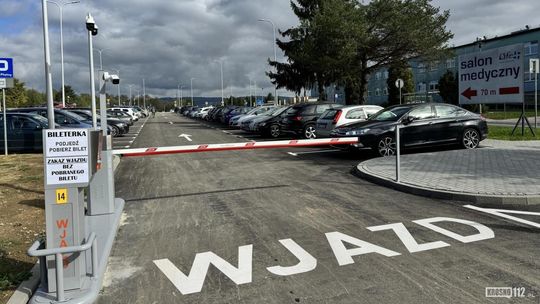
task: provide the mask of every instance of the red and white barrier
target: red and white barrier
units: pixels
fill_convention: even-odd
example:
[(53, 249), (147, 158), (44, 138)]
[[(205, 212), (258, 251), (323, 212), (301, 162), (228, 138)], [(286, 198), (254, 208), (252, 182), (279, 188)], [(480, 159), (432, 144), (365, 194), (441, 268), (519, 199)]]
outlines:
[(320, 139), (298, 140), (271, 141), (261, 142), (234, 143), (193, 145), (183, 146), (159, 147), (125, 149), (113, 150), (113, 154), (125, 157), (145, 156), (171, 154), (207, 152), (219, 151), (242, 150), (277, 148), (311, 147), (315, 146), (336, 145), (348, 145), (358, 143), (358, 137), (350, 137), (348, 138), (328, 138)]

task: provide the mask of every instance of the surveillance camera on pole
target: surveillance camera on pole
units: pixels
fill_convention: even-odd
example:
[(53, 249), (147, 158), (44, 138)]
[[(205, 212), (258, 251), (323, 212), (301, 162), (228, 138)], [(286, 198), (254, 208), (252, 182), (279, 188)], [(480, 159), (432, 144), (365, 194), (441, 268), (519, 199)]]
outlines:
[(98, 33), (98, 27), (95, 22), (91, 14), (89, 12), (86, 18), (86, 27), (88, 31), (90, 31), (93, 36), (96, 36)]
[(103, 76), (103, 80), (106, 81), (110, 81), (114, 84), (116, 85), (120, 83), (120, 79), (118, 75), (114, 74), (111, 74), (107, 72), (104, 72)]

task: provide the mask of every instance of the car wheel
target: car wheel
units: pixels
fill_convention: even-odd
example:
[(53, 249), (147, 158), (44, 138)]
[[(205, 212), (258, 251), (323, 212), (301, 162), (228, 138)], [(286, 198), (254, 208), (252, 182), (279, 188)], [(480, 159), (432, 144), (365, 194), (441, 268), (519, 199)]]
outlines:
[(473, 149), (477, 148), (480, 142), (480, 137), (479, 132), (475, 129), (471, 128), (468, 128), (464, 130), (464, 131), (462, 139), (462, 144), (464, 148), (469, 149)]
[(274, 124), (270, 126), (269, 130), (269, 134), (272, 138), (276, 138), (280, 136), (281, 132), (280, 130), (280, 126), (276, 124)]
[(392, 156), (396, 154), (396, 144), (393, 137), (388, 135), (381, 137), (377, 142), (377, 143), (376, 147), (374, 147), (376, 151), (380, 156), (385, 157)]
[(112, 137), (118, 137), (120, 133), (120, 131), (118, 127), (116, 126), (112, 126), (112, 130), (111, 133)]
[(314, 139), (317, 137), (316, 134), (316, 130), (314, 125), (307, 125), (304, 129), (304, 130), (303, 134), (304, 138), (309, 139)]

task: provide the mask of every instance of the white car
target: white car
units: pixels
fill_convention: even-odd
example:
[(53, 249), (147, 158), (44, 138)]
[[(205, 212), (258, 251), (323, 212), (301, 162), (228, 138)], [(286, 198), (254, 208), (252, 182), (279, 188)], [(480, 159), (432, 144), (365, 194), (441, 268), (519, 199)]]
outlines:
[(123, 107), (114, 107), (109, 109), (109, 110), (114, 111), (118, 111), (126, 113), (132, 117), (134, 121), (137, 121), (139, 118), (140, 112), (137, 112), (132, 109), (133, 108)]
[(316, 132), (317, 138), (329, 137), (331, 131), (335, 128), (345, 124), (366, 120), (372, 115), (384, 109), (382, 107), (373, 105), (361, 105), (357, 106), (345, 106), (347, 107), (329, 109), (324, 112), (317, 121), (316, 126)]
[(209, 106), (211, 107), (205, 107), (199, 110), (195, 117), (203, 119), (205, 119), (208, 114), (208, 113), (212, 108), (213, 110), (213, 106)]

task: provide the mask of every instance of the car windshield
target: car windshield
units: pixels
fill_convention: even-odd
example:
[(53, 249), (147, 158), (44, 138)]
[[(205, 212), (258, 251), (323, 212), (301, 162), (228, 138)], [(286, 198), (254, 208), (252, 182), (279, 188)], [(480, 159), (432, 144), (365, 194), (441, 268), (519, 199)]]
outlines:
[(74, 113), (67, 111), (62, 111), (62, 114), (71, 118), (78, 121), (83, 121), (87, 119), (83, 117)]
[(385, 110), (383, 110), (372, 116), (369, 120), (374, 121), (396, 121), (400, 119), (404, 114), (408, 112), (411, 108), (410, 106), (398, 106)]
[(289, 109), (289, 107), (285, 107), (277, 109), (276, 108), (276, 112), (275, 110), (271, 115), (272, 116), (278, 116), (280, 115)]
[(48, 126), (48, 119), (47, 119), (44, 117), (40, 115), (36, 115), (38, 114), (30, 116), (35, 120), (39, 122), (41, 124), (45, 126)]

